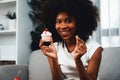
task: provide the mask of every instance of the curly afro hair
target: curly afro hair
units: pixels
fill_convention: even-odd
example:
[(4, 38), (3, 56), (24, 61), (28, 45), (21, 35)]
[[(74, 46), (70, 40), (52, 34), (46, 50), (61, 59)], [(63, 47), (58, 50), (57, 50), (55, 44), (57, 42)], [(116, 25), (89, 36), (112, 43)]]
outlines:
[(52, 34), (54, 42), (57, 41), (62, 41), (61, 37), (60, 36), (56, 31), (55, 26), (56, 17), (58, 14), (58, 13), (62, 12), (66, 12), (70, 15), (74, 17), (76, 21), (76, 30), (75, 35), (77, 35), (82, 39), (85, 41), (87, 41), (88, 40), (90, 35), (92, 35), (92, 33), (95, 29), (96, 31), (97, 23), (99, 20), (99, 16), (97, 7), (94, 5), (93, 4), (90, 0), (44, 0), (42, 6), (40, 15), (40, 19), (43, 24), (45, 24), (45, 28), (46, 26)]

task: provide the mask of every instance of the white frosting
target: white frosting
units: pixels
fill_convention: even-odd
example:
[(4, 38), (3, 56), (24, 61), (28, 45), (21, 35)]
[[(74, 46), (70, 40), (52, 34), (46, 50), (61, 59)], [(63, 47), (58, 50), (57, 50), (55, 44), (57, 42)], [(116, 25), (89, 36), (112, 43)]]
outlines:
[(48, 31), (48, 30), (44, 30), (46, 31), (43, 31), (42, 35), (41, 33), (42, 40), (46, 41), (44, 42), (49, 42), (50, 40), (51, 35), (52, 36), (51, 32)]
[(47, 31), (42, 31), (44, 32), (40, 35), (43, 37), (48, 37), (52, 36), (51, 32)]

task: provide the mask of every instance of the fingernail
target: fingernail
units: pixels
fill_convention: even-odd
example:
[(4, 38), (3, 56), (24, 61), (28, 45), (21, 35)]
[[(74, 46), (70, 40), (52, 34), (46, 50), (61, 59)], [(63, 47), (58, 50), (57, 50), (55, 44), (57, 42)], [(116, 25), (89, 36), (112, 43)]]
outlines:
[(78, 37), (78, 35), (75, 36)]

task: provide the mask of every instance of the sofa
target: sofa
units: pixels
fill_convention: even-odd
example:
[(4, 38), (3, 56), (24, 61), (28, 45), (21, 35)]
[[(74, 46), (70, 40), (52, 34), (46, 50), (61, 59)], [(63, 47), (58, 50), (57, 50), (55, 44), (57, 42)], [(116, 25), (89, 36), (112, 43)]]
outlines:
[[(52, 79), (51, 74), (51, 73), (50, 69), (49, 64), (47, 59), (43, 54), (42, 55), (40, 50), (35, 50), (37, 51), (33, 51), (30, 57), (29, 64), (30, 65), (6, 65), (0, 66), (0, 80), (13, 80), (14, 77), (20, 69), (21, 72), (19, 76), (21, 79), (22, 80), (50, 80)], [(120, 80), (119, 75), (120, 77), (120, 62), (119, 64), (120, 58), (120, 47), (117, 47), (113, 48), (105, 48), (102, 54), (102, 59), (99, 72), (99, 79), (102, 80)]]
[(18, 72), (19, 71), (21, 71), (20, 76), (19, 74), (20, 80), (50, 80), (52, 79), (51, 75), (50, 66), (49, 68), (49, 63), (46, 61), (48, 61), (46, 56), (44, 56), (41, 52), (41, 50), (35, 50), (37, 51), (33, 51), (30, 57), (29, 61), (29, 65), (6, 65), (0, 66), (0, 80), (14, 80), (14, 78)]
[(22, 71), (21, 72), (19, 76), (21, 79), (22, 80), (28, 80), (28, 76), (29, 78), (28, 73), (28, 66), (26, 65), (2, 65), (4, 66), (0, 66), (0, 80), (14, 80), (14, 77), (17, 75), (18, 71)]

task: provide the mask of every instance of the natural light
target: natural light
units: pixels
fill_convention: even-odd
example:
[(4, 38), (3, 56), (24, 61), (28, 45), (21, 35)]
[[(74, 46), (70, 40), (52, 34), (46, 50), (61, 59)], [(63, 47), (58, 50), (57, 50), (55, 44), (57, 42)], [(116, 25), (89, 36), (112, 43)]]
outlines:
[(120, 0), (100, 0), (100, 4), (101, 2), (100, 7), (101, 22), (101, 43), (103, 47), (119, 47), (120, 45), (120, 19), (119, 14), (120, 16), (120, 9), (119, 11), (120, 5)]

